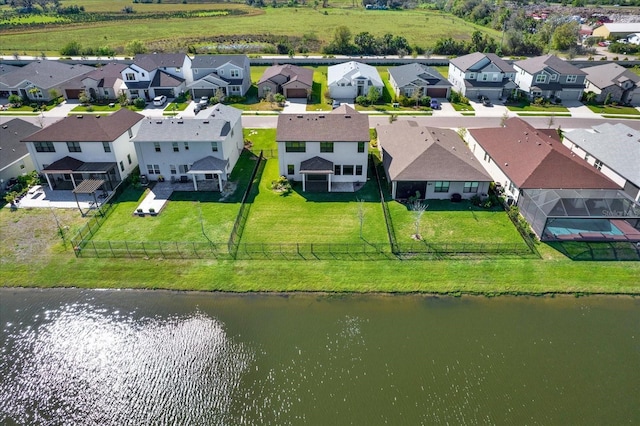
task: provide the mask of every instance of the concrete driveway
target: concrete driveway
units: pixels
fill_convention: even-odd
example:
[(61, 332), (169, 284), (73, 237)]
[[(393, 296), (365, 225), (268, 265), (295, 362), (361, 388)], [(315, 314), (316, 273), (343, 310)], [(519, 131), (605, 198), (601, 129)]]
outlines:
[(295, 114), (302, 113), (306, 113), (307, 102), (307, 98), (293, 98), (285, 100), (285, 105), (282, 112), (285, 113), (291, 113)]

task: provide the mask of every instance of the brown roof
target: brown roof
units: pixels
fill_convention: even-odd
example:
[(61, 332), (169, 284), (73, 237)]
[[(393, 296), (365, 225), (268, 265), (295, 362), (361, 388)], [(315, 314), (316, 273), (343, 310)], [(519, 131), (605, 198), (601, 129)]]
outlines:
[(420, 181), (435, 180), (458, 181), (488, 181), (492, 180), (481, 164), (469, 150), (456, 132), (452, 130), (418, 126), (414, 121), (397, 121), (390, 125), (381, 126), (377, 128), (379, 142), (383, 150), (383, 161), (391, 179), (401, 181)]
[(125, 108), (123, 108), (112, 114), (106, 116), (92, 115), (69, 116), (23, 139), (22, 142), (94, 142), (113, 141), (145, 117)]
[(319, 141), (341, 142), (370, 141), (368, 115), (359, 113), (347, 105), (342, 105), (329, 113), (313, 114), (281, 114), (278, 118), (276, 141)]
[(258, 83), (259, 84), (263, 83), (278, 75), (283, 75), (288, 78), (288, 82), (293, 81), (298, 81), (310, 87), (313, 85), (313, 70), (290, 64), (286, 64), (282, 65), (274, 65), (266, 69)]
[(468, 132), (483, 148), (504, 173), (520, 188), (571, 189), (620, 189), (617, 185), (600, 172), (573, 154), (561, 142), (555, 130), (538, 130), (519, 118), (511, 118), (505, 122), (505, 127), (496, 128), (473, 129)]

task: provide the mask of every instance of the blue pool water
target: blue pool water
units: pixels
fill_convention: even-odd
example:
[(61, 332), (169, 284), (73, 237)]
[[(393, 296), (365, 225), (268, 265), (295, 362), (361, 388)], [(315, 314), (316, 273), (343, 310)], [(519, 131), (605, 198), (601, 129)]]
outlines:
[(607, 235), (623, 235), (623, 232), (606, 219), (582, 219), (578, 220), (574, 219), (556, 219), (547, 224), (547, 232), (556, 235), (566, 235), (584, 233), (591, 233), (598, 232)]

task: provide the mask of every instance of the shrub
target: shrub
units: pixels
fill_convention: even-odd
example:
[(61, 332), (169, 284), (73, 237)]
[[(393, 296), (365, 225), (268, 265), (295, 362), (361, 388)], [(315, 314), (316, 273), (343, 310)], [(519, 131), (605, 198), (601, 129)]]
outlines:
[(292, 190), (291, 184), (288, 179), (284, 176), (280, 176), (277, 180), (272, 181), (271, 185), (271, 189), (277, 192), (279, 192), (285, 194), (289, 194)]
[(240, 103), (244, 103), (246, 100), (246, 98), (242, 96), (234, 95), (229, 95), (231, 96), (227, 96), (224, 100), (224, 103), (227, 104)]
[(365, 106), (368, 105), (368, 101), (367, 97), (363, 96), (358, 96), (355, 101), (356, 101), (357, 104)]
[(133, 102), (134, 106), (139, 109), (144, 109), (146, 105), (146, 101), (142, 98), (138, 97)]

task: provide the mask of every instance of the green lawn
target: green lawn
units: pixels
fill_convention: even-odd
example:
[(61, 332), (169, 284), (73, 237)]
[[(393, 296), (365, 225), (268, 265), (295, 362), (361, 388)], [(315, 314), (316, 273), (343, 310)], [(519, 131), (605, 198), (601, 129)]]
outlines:
[(467, 112), (474, 111), (474, 109), (471, 105), (463, 103), (453, 103), (452, 101), (451, 105), (453, 106), (454, 110), (462, 112)]
[(277, 150), (276, 135), (276, 129), (256, 129), (244, 128), (243, 132), (244, 134), (244, 139), (252, 142), (251, 150), (256, 152), (260, 150)]
[(121, 107), (120, 103), (115, 103), (114, 106), (104, 105), (79, 105), (75, 107), (71, 110), (71, 113), (92, 112), (113, 112), (118, 111)]
[[(288, 195), (277, 193), (270, 188), (272, 181), (278, 178), (278, 160), (268, 160), (259, 187), (259, 192), (252, 203), (249, 217), (242, 238), (242, 243), (345, 243), (360, 244), (364, 241), (371, 243), (386, 243), (388, 239), (383, 215), (377, 194), (375, 181), (370, 180), (361, 190), (355, 193), (314, 193), (302, 192), (300, 183), (295, 184), (293, 191)], [(363, 234), (361, 240), (360, 232), (359, 209), (361, 205), (364, 211)], [(359, 203), (357, 199), (362, 199), (365, 203)]]
[[(520, 243), (525, 244), (504, 210), (500, 209), (487, 210), (472, 205), (467, 201), (453, 203), (447, 200), (427, 200), (423, 202), (429, 206), (420, 219), (420, 234), (424, 241), (438, 244), (447, 243)], [(410, 238), (415, 232), (415, 212), (408, 210), (407, 205), (391, 200), (388, 204), (394, 227), (396, 238), (399, 243), (414, 241)]]
[(523, 102), (516, 105), (508, 104), (507, 107), (510, 111), (519, 112), (545, 112), (549, 113), (554, 112), (570, 112), (567, 108), (561, 105), (538, 105), (532, 104), (528, 102)]
[(640, 111), (633, 107), (618, 106), (614, 106), (608, 105), (609, 106), (601, 105), (586, 105), (590, 110), (598, 114), (623, 115), (640, 115)]

